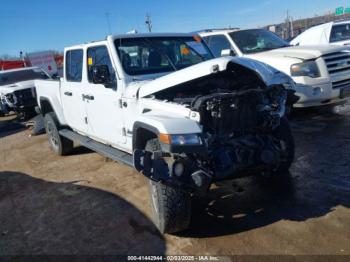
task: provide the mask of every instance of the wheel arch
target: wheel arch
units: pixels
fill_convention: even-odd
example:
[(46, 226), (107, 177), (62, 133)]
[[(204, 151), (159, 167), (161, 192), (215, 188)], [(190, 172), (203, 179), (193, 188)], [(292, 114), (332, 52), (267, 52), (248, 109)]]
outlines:
[(54, 112), (54, 110), (51, 104), (51, 103), (48, 98), (42, 97), (40, 97), (40, 109), (42, 114), (44, 115), (50, 112)]
[(63, 126), (67, 125), (64, 117), (62, 108), (56, 105), (55, 107), (55, 103), (51, 101), (51, 99), (47, 97), (40, 97), (39, 99), (39, 103), (40, 111), (43, 116), (45, 116), (45, 114), (52, 112), (56, 115), (58, 122)]
[(133, 150), (137, 149), (141, 149), (142, 150), (146, 148), (147, 141), (151, 140), (149, 139), (157, 138), (159, 134), (159, 130), (156, 128), (148, 124), (141, 122), (135, 122), (133, 128), (133, 143), (132, 141)]

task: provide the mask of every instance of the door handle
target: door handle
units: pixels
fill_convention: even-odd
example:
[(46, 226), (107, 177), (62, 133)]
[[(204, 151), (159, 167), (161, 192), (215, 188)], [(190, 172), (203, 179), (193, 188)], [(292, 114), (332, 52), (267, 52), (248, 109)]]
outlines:
[(83, 100), (86, 100), (84, 99), (89, 100), (94, 100), (94, 96), (90, 95), (83, 94), (82, 97)]
[(64, 92), (64, 95), (68, 96), (72, 96), (73, 95), (72, 92)]

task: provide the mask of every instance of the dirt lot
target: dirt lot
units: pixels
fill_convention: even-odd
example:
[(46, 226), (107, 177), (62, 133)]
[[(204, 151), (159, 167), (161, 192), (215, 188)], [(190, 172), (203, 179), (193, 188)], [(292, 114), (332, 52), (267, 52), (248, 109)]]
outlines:
[(147, 181), (129, 167), (112, 162), (82, 147), (77, 147), (70, 156), (58, 157), (49, 148), (46, 136), (30, 137), (30, 132), (7, 118), (0, 118), (0, 255), (9, 254), (184, 254), (198, 255), (213, 254), (220, 255), (245, 254), (350, 254), (350, 109), (342, 108), (339, 113), (318, 115), (314, 112), (299, 112), (292, 116), (292, 125), (297, 145), (296, 159), (292, 167), (289, 179), (273, 183), (257, 178), (247, 178), (227, 182), (219, 187), (214, 187), (206, 198), (193, 200), (193, 217), (190, 230), (177, 236), (161, 235), (150, 220), (151, 211), (149, 205)]

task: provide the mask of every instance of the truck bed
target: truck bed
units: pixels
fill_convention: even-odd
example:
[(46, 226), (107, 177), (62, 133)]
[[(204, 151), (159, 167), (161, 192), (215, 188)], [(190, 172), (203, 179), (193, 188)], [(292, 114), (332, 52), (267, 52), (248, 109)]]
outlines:
[(60, 124), (64, 125), (66, 124), (63, 112), (60, 91), (61, 85), (61, 81), (56, 79), (52, 79), (48, 80), (35, 80), (35, 84), (37, 95), (38, 105), (41, 105), (42, 101), (48, 101), (53, 108), (60, 123)]

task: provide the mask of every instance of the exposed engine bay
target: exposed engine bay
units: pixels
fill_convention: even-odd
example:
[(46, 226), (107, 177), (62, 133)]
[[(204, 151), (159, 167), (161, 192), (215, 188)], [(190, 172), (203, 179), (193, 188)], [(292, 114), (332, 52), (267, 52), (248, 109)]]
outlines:
[(242, 176), (249, 170), (253, 171), (270, 172), (278, 169), (286, 154), (283, 142), (275, 134), (286, 111), (297, 99), (292, 90), (287, 90), (282, 84), (278, 85), (267, 86), (255, 71), (238, 64), (233, 63), (228, 66), (227, 70), (209, 75), (154, 94), (155, 99), (181, 104), (200, 114), (200, 123), (203, 129), (202, 139), (207, 149), (206, 154), (193, 157), (202, 170), (208, 170), (216, 180)]

